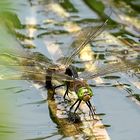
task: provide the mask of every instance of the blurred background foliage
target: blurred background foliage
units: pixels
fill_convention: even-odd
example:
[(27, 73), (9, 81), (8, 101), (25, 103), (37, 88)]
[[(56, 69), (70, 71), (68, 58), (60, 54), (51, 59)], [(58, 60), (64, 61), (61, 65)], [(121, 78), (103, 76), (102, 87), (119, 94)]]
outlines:
[(21, 25), (19, 20), (15, 12), (15, 7), (13, 7), (17, 5), (15, 4), (14, 4), (12, 0), (1, 0), (0, 3), (0, 20), (1, 18), (0, 23), (1, 26), (5, 26), (8, 30), (9, 28), (9, 31), (14, 31), (15, 28), (21, 28)]
[[(0, 53), (7, 52), (14, 52), (14, 46), (18, 44), (17, 40), (16, 39), (15, 29), (18, 28), (22, 27), (21, 26), (20, 22), (15, 12), (15, 8), (14, 1), (12, 0), (0, 0)], [(5, 86), (7, 87), (12, 82), (2, 81), (0, 79), (0, 138), (1, 140), (5, 140), (16, 139), (16, 135), (15, 130), (17, 128), (13, 128), (14, 117), (16, 113), (16, 112), (14, 109), (14, 100), (11, 94), (9, 97), (10, 91), (5, 90)]]
[(0, 3), (0, 45), (1, 53), (5, 52), (9, 53), (13, 53), (16, 52), (17, 47), (18, 43), (16, 38), (16, 34), (15, 30), (20, 28), (22, 27), (19, 19), (16, 13), (16, 7), (18, 7), (17, 3), (12, 0), (1, 0)]

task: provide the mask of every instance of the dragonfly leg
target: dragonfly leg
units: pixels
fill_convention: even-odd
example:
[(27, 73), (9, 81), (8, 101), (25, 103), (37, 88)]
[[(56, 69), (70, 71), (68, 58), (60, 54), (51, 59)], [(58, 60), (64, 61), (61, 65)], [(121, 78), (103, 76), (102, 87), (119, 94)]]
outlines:
[(74, 113), (75, 113), (80, 105), (81, 101), (80, 99), (79, 102), (77, 106), (74, 111)]
[(67, 97), (65, 96), (68, 96), (69, 89), (69, 85), (67, 83), (66, 88), (66, 90), (64, 95), (63, 98), (65, 100), (69, 100), (65, 98)]
[[(71, 106), (70, 109), (68, 116), (70, 121), (76, 123), (77, 123), (81, 122), (80, 117), (75, 113), (79, 106), (81, 102), (81, 100), (77, 99), (75, 103)], [(75, 110), (74, 109), (74, 113), (72, 112), (71, 111), (75, 105), (76, 104), (78, 103), (76, 102), (79, 102)]]
[(94, 118), (95, 112), (90, 102), (91, 101), (87, 101), (86, 103), (89, 108), (93, 119), (96, 119)]
[(74, 104), (70, 107), (70, 111), (71, 111), (75, 104), (79, 101), (81, 100), (77, 99)]
[(62, 84), (62, 85), (56, 86), (53, 88), (55, 89), (66, 85)]
[(48, 76), (46, 76), (46, 79), (45, 86), (47, 89), (51, 89), (55, 90), (55, 89), (66, 85), (63, 84), (58, 86), (53, 86), (52, 83), (52, 77)]
[(92, 110), (94, 114), (95, 115), (96, 115), (95, 111), (95, 107), (94, 109), (90, 101), (88, 101), (89, 105), (90, 105)]

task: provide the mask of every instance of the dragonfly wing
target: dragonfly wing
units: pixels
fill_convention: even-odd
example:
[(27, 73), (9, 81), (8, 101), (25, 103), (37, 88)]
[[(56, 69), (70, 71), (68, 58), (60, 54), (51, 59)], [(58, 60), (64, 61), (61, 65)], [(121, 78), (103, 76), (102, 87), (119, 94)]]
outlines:
[(26, 66), (39, 65), (43, 67), (43, 66), (46, 67), (50, 65), (52, 65), (51, 59), (50, 61), (48, 58), (41, 54), (36, 52), (35, 52), (31, 54), (27, 54), (26, 56), (20, 56), (7, 53), (0, 53), (0, 64), (8, 65), (23, 66), (23, 65)]
[(98, 68), (93, 72), (84, 72), (79, 75), (79, 77), (87, 80), (90, 79), (102, 76), (113, 73), (118, 72), (127, 71), (133, 69), (140, 69), (140, 60), (136, 61), (135, 62), (131, 60), (132, 61), (126, 60), (112, 64), (108, 64)]
[(0, 65), (0, 79), (3, 80), (31, 80), (40, 81), (44, 81), (46, 80), (46, 76), (49, 77), (49, 75), (52, 79), (60, 81), (71, 81), (75, 80), (71, 77), (67, 75), (59, 73), (54, 73), (50, 74), (50, 72), (48, 72), (45, 70), (40, 69), (35, 67), (24, 66), (20, 67), (22, 66), (6, 66)]
[[(77, 55), (83, 50), (85, 46), (95, 39), (99, 34), (101, 34), (104, 29), (106, 24), (107, 24), (108, 18), (101, 26), (94, 28), (96, 27), (91, 27), (85, 28), (76, 35), (76, 40), (72, 43), (68, 52), (69, 53), (66, 58), (62, 59), (61, 61), (63, 62), (60, 62), (67, 66), (71, 64), (73, 62), (73, 58)], [(69, 50), (73, 49), (72, 50), (72, 51)]]
[(41, 69), (39, 71), (38, 67), (32, 66), (20, 66), (22, 65), (18, 66), (17, 64), (15, 65), (1, 65), (0, 63), (0, 79), (9, 80), (45, 80), (45, 70)]
[(47, 72), (48, 67), (49, 68), (55, 67), (54, 66), (50, 61), (46, 60), (43, 59), (45, 58), (38, 58), (34, 56), (30, 57), (24, 57), (16, 56), (4, 53), (5, 54), (0, 54), (0, 79), (11, 80), (35, 80), (39, 81), (46, 80), (46, 76), (49, 76), (56, 80), (62, 81), (73, 80), (72, 78), (64, 74), (59, 73), (52, 73), (51, 76), (49, 72)]

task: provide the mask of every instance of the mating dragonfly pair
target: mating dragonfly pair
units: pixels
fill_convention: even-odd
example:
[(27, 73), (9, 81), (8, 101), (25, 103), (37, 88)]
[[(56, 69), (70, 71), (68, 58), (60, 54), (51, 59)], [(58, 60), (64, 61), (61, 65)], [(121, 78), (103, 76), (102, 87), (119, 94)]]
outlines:
[[(74, 87), (73, 88), (77, 96), (77, 100), (75, 102), (70, 108), (71, 113), (75, 105), (74, 114), (75, 114), (80, 105), (82, 101), (84, 101), (88, 107), (93, 118), (94, 120), (95, 118), (95, 110), (92, 105), (90, 101), (90, 100), (93, 95), (93, 94), (92, 90), (87, 82), (87, 80), (91, 79), (108, 74), (121, 71), (129, 70), (134, 68), (138, 66), (138, 63), (134, 63), (127, 60), (115, 63), (116, 64), (108, 64), (100, 68), (93, 72), (91, 72), (85, 71), (80, 73), (80, 76), (77, 72), (75, 68), (72, 64), (75, 57), (85, 48), (87, 44), (91, 43), (99, 34), (101, 34), (108, 20), (106, 20), (102, 25), (93, 30), (90, 28), (82, 30), (79, 35), (72, 45), (74, 44), (76, 46), (72, 47), (71, 45), (72, 50), (70, 54), (65, 57), (58, 59), (55, 64), (51, 61), (49, 60), (39, 53), (26, 54), (28, 55), (24, 57), (11, 55), (6, 53), (4, 53), (0, 54), (0, 57), (6, 60), (10, 58), (14, 60), (13, 64), (9, 63), (0, 64), (0, 66), (5, 66), (19, 70), (20, 68), (20, 72), (18, 71), (23, 76), (18, 77), (18, 73), (14, 76), (10, 77), (12, 76), (7, 77), (7, 79), (20, 79), (31, 80), (40, 81), (45, 80), (45, 87), (48, 89), (55, 89), (65, 85), (66, 89), (64, 96), (64, 100), (66, 100), (69, 93), (71, 83), (72, 83)], [(64, 84), (56, 86), (53, 85), (52, 80), (54, 79), (63, 82)]]

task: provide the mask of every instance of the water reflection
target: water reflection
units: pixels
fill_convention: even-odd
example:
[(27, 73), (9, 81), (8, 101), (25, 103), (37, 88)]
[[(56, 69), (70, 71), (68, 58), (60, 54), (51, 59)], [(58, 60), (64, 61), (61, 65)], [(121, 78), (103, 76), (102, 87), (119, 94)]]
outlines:
[[(111, 1), (113, 2), (105, 1), (95, 1), (93, 4), (92, 1), (86, 0), (83, 2), (78, 3), (73, 1), (46, 1), (42, 0), (38, 2), (37, 0), (29, 0), (29, 4), (27, 1), (23, 6), (22, 1), (20, 5), (21, 10), (18, 14), (22, 23), (22, 29), (17, 29), (17, 37), (25, 49), (40, 52), (50, 58), (52, 57), (48, 53), (50, 48), (49, 44), (58, 44), (53, 46), (61, 47), (63, 51), (68, 45), (73, 40), (69, 34), (69, 32), (74, 32), (82, 28), (90, 25), (95, 26), (103, 21), (108, 14), (105, 9), (110, 5), (113, 7), (113, 13), (110, 18), (112, 20), (107, 27), (108, 30), (101, 35), (99, 37), (92, 45), (87, 47), (87, 52), (81, 53), (77, 60), (74, 61), (78, 72), (91, 68), (91, 70), (97, 69), (93, 62), (100, 64), (109, 63), (117, 60), (120, 56), (124, 58), (130, 57), (138, 58), (139, 52), (139, 30), (138, 9), (137, 1)], [(11, 86), (6, 83), (6, 87), (1, 90), (3, 92), (0, 95), (4, 94), (3, 90), (5, 90), (7, 94), (18, 93), (13, 95), (19, 105), (14, 106), (13, 111), (16, 107), (18, 112), (14, 111), (14, 117), (17, 113), (21, 114), (13, 120), (12, 124), (2, 125), (0, 127), (2, 134), (9, 134), (11, 139), (16, 132), (24, 139), (64, 139), (89, 138), (88, 134), (82, 133), (78, 125), (76, 130), (72, 123), (68, 126), (73, 130), (68, 133), (69, 128), (62, 125), (67, 122), (65, 118), (59, 118), (56, 113), (57, 105), (54, 101), (49, 100), (47, 101), (38, 96), (40, 91), (28, 87), (17, 86), (18, 82), (15, 82), (15, 86)], [(110, 89), (115, 87), (120, 88), (127, 92), (131, 96), (139, 100), (139, 92), (138, 83), (134, 85), (134, 81), (139, 82), (139, 76), (130, 77), (126, 74), (120, 75), (121, 74), (114, 75), (104, 76), (106, 77), (88, 81), (94, 88), (97, 95), (101, 93), (108, 94), (109, 92), (105, 87)], [(115, 121), (113, 120), (116, 116), (113, 109), (111, 109), (103, 116), (103, 120), (112, 115), (112, 116), (113, 123), (109, 118), (106, 124), (111, 124), (113, 128), (117, 128), (123, 132), (123, 127), (116, 127)], [(94, 100), (100, 101), (99, 105), (96, 101), (97, 107), (104, 102), (111, 102), (105, 97), (100, 99), (95, 95)], [(138, 133), (133, 131), (129, 125), (128, 130), (132, 134), (131, 138), (134, 138)], [(117, 91), (115, 96), (113, 89), (112, 92), (113, 97), (108, 99), (112, 101), (121, 91)], [(100, 112), (104, 112), (105, 105), (100, 107)], [(89, 62), (84, 65), (79, 58)], [(101, 135), (96, 133), (98, 138), (106, 139)], [(128, 5), (132, 5), (132, 8), (127, 9)], [(96, 92), (97, 88), (102, 91)], [(113, 139), (116, 135), (117, 139), (119, 136), (114, 134)], [(135, 116), (139, 116), (139, 113), (137, 112)], [(133, 108), (129, 106), (130, 111)], [(49, 50), (45, 49), (49, 46)], [(117, 79), (120, 83), (116, 83)], [(8, 105), (5, 110), (10, 107)], [(128, 123), (130, 121), (125, 118)], [(7, 102), (3, 104), (6, 106)], [(133, 71), (132, 74), (137, 72)], [(23, 85), (27, 85), (24, 82)], [(64, 117), (65, 113), (64, 111), (63, 117)], [(30, 16), (27, 14), (30, 13)], [(138, 131), (139, 127), (137, 127)], [(77, 135), (79, 136), (72, 136)]]

